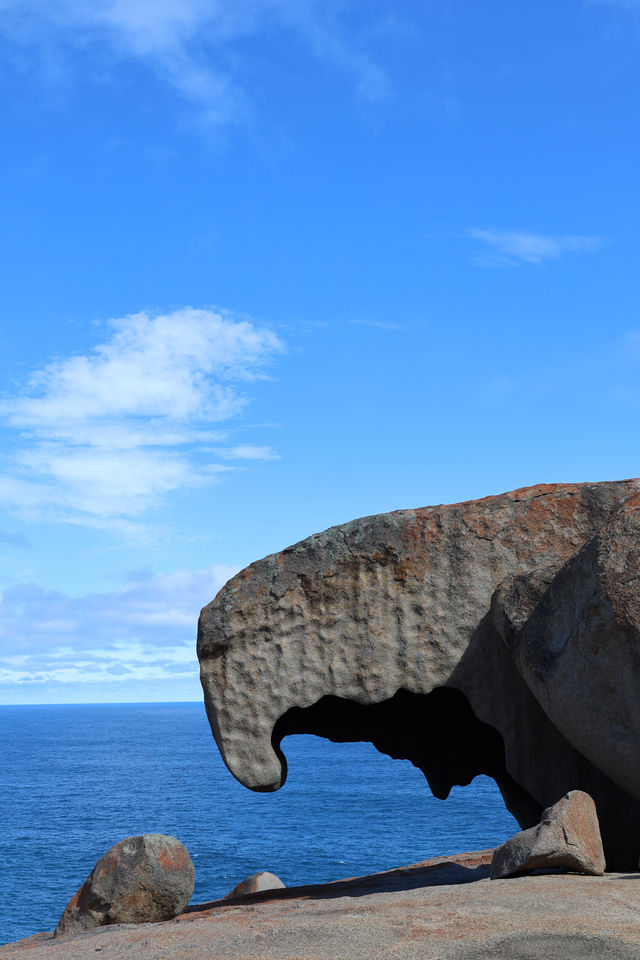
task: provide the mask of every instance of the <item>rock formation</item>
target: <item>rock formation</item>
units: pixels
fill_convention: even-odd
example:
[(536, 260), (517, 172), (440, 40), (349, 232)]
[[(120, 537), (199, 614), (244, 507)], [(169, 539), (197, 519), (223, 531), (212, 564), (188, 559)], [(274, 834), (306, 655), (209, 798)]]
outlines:
[(127, 923), (136, 924), (171, 919), (179, 914), (188, 903), (194, 889), (195, 869), (186, 848), (175, 838), (158, 834), (145, 834), (141, 836), (127, 837), (109, 849), (96, 864), (88, 878), (67, 905), (55, 931), (55, 937), (73, 935), (100, 926)]
[(198, 649), (207, 712), (216, 741), (230, 772), (251, 790), (277, 790), (286, 778), (286, 762), (279, 743), (288, 733), (313, 733), (338, 741), (368, 740), (388, 755), (409, 759), (423, 771), (435, 795), (445, 798), (453, 784), (466, 784), (479, 772), (495, 777), (508, 807), (524, 829), (539, 823), (541, 812), (571, 790), (583, 790), (595, 799), (609, 869), (635, 869), (640, 851), (640, 722), (638, 718), (640, 595), (640, 480), (609, 483), (541, 485), (477, 501), (397, 512), (365, 518), (325, 531), (251, 565), (232, 579), (200, 614)]
[(580, 791), (572, 791), (543, 813), (540, 824), (513, 836), (494, 851), (491, 866), (491, 879), (497, 879), (535, 870), (561, 868), (574, 872), (595, 876), (603, 876), (606, 866), (595, 806), (591, 797)]

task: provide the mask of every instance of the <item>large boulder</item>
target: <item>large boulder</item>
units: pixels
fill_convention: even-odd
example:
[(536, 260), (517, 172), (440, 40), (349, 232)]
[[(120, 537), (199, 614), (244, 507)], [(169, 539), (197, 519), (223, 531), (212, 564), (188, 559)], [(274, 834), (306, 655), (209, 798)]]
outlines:
[(517, 834), (495, 849), (491, 865), (491, 879), (498, 879), (536, 870), (561, 869), (596, 876), (603, 876), (606, 866), (595, 805), (591, 797), (580, 791), (572, 791), (544, 812), (540, 824)]
[(121, 923), (139, 923), (169, 920), (181, 913), (189, 901), (194, 889), (195, 873), (193, 864), (186, 848), (175, 838), (159, 834), (145, 834), (125, 838), (108, 850), (96, 864), (88, 878), (70, 901), (62, 915), (55, 932), (56, 937), (76, 934), (100, 926)]
[(453, 784), (466, 784), (479, 772), (495, 777), (508, 807), (525, 829), (539, 822), (542, 810), (573, 789), (589, 793), (596, 802), (608, 864), (615, 869), (634, 869), (640, 852), (640, 763), (624, 761), (638, 750), (640, 741), (632, 708), (640, 693), (634, 577), (637, 564), (635, 526), (640, 480), (609, 483), (541, 485), (466, 503), (402, 511), (365, 518), (323, 532), (249, 566), (232, 579), (200, 614), (198, 651), (208, 719), (226, 765), (240, 782), (254, 790), (278, 790), (286, 776), (286, 762), (279, 743), (288, 733), (314, 733), (336, 740), (368, 740), (393, 757), (406, 757), (423, 770), (435, 795), (445, 798)]

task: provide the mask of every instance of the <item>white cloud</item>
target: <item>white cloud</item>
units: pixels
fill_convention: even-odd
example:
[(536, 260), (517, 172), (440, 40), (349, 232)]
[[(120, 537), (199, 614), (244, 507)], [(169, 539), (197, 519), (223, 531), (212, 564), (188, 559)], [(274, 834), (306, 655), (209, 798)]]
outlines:
[(274, 452), (264, 446), (212, 447), (210, 443), (223, 441), (227, 433), (211, 428), (239, 413), (247, 401), (240, 386), (263, 376), (264, 366), (284, 347), (274, 333), (218, 312), (185, 308), (166, 315), (154, 316), (142, 313), (110, 321), (111, 336), (87, 355), (78, 355), (55, 360), (33, 373), (23, 392), (0, 402), (0, 415), (8, 426), (21, 432), (18, 448), (0, 478), (0, 494), (7, 505), (27, 513), (101, 526), (139, 516), (175, 490), (212, 483), (218, 474), (232, 468), (215, 460), (273, 458)]
[(227, 450), (221, 450), (220, 453), (223, 457), (230, 459), (240, 459), (260, 461), (278, 459), (278, 454), (273, 448), (266, 446), (257, 446), (245, 444), (236, 446)]
[(596, 236), (569, 235), (546, 235), (525, 231), (507, 231), (488, 229), (469, 228), (464, 232), (468, 238), (479, 241), (485, 249), (473, 261), (479, 265), (492, 266), (504, 266), (522, 264), (539, 264), (551, 259), (555, 259), (567, 253), (594, 251), (602, 245), (602, 239)]
[[(243, 39), (281, 31), (283, 48), (289, 43), (302, 41), (313, 56), (351, 73), (359, 96), (375, 100), (386, 95), (387, 78), (368, 53), (364, 30), (360, 37), (348, 23), (348, 13), (357, 7), (355, 0), (90, 0), (0, 0), (0, 31), (21, 48), (39, 44), (57, 48), (58, 53), (89, 48), (97, 57), (107, 53), (117, 61), (136, 61), (155, 72), (189, 100), (201, 106), (209, 123), (220, 124), (235, 122), (245, 114), (247, 105), (244, 82), (249, 72), (240, 48)], [(371, 16), (366, 26), (371, 30)]]
[(118, 685), (118, 700), (128, 685), (137, 690), (147, 681), (164, 682), (166, 699), (171, 699), (171, 684), (179, 682), (182, 689), (198, 689), (191, 683), (199, 672), (194, 644), (199, 609), (211, 600), (236, 569), (221, 564), (195, 571), (176, 571), (170, 574), (138, 575), (123, 587), (114, 591), (74, 597), (33, 584), (9, 586), (0, 596), (0, 686), (6, 693), (25, 685), (48, 686), (60, 700), (65, 700), (65, 688), (73, 688), (75, 699), (83, 687), (93, 690), (95, 684)]

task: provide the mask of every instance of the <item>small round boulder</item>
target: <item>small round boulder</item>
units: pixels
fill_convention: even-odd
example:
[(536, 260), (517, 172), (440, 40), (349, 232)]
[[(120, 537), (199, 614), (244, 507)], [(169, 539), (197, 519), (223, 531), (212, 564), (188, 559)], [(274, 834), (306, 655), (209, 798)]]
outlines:
[(67, 905), (55, 931), (55, 937), (75, 934), (100, 926), (121, 923), (139, 923), (169, 920), (181, 913), (189, 901), (194, 889), (195, 870), (187, 849), (175, 838), (159, 834), (145, 834), (125, 838), (108, 850), (96, 864), (88, 878)]
[(275, 875), (267, 871), (260, 871), (246, 878), (238, 884), (227, 896), (228, 899), (239, 897), (249, 894), (275, 889), (282, 889), (286, 885)]

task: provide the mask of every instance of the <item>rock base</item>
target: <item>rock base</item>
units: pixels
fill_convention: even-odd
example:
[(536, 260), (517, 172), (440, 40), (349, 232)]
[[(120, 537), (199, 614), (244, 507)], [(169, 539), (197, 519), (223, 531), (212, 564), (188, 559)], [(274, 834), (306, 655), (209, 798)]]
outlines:
[(240, 902), (222, 900), (189, 909), (174, 921), (140, 926), (104, 927), (68, 940), (53, 940), (49, 933), (0, 948), (1, 960), (84, 960), (98, 951), (110, 960), (212, 960), (380, 960), (566, 960), (640, 960), (640, 876), (636, 874), (607, 874), (601, 878), (572, 875), (540, 875), (490, 881), (489, 868), (493, 850), (433, 860), (371, 876), (322, 885), (274, 890), (247, 896)]

